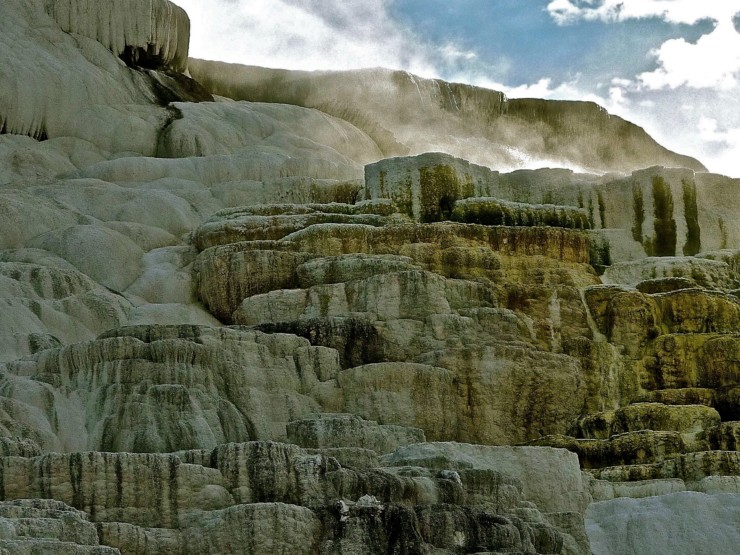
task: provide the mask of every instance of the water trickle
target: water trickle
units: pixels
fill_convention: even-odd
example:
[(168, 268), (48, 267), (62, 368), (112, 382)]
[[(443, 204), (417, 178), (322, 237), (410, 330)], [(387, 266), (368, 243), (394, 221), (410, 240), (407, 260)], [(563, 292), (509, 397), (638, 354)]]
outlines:
[(424, 103), (422, 94), (418, 83), (415, 78), (411, 73), (407, 72), (405, 72), (407, 76), (408, 76), (410, 80), (415, 86), (417, 90), (420, 100), (422, 107)]
[(454, 110), (456, 111), (460, 111), (460, 109), (453, 91), (452, 90), (450, 84), (446, 82), (445, 84), (448, 96), (451, 102), (451, 106), (454, 106)]
[(594, 343), (595, 342), (607, 342), (606, 336), (600, 332), (596, 323), (593, 318), (587, 302), (585, 296), (585, 289), (580, 287), (580, 296), (585, 309), (587, 323), (592, 333)]

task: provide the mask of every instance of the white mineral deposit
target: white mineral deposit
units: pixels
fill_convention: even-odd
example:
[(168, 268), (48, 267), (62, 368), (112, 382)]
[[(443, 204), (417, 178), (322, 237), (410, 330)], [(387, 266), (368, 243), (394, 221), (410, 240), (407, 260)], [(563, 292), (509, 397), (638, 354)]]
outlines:
[(0, 15), (0, 554), (199, 554), (316, 555), (393, 554), (735, 555), (740, 544), (740, 184), (658, 144), (644, 129), (590, 102), (508, 98), (503, 92), (385, 69), (303, 72), (188, 58), (191, 19), (169, 0), (2, 0)]

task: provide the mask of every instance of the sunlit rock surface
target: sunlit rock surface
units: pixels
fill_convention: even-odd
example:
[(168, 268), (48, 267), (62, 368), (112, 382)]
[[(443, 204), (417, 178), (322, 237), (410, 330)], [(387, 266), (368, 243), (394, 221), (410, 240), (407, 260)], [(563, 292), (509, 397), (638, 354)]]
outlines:
[(592, 104), (506, 99), (500, 93), (386, 70), (308, 74), (187, 60), (189, 18), (167, 1), (6, 0), (0, 14), (0, 553), (182, 554), (197, 553), (321, 554), (398, 553), (655, 554), (736, 553), (740, 487), (740, 300), (740, 231), (737, 180), (704, 172), (700, 162), (665, 151), (640, 129)]
[[(155, 153), (159, 128), (168, 115), (165, 105), (175, 99), (211, 98), (207, 92), (182, 74), (171, 72), (166, 63), (182, 70), (187, 55), (188, 17), (183, 11), (165, 0), (120, 2), (83, 0), (52, 2), (44, 0), (10, 0), (4, 3), (0, 31), (0, 128), (3, 134), (27, 135), (39, 139), (56, 140), (44, 148), (47, 168), (51, 163), (61, 171), (68, 170), (69, 165), (87, 165), (83, 151), (91, 151), (93, 156), (103, 153), (135, 153), (150, 155)], [(130, 67), (117, 55), (128, 52), (135, 58), (147, 56), (135, 54), (143, 49), (152, 49), (151, 56), (162, 58), (162, 64)], [(49, 14), (60, 19), (61, 27)]]
[(155, 69), (168, 68), (179, 73), (186, 69), (188, 56), (190, 27), (189, 18), (182, 8), (166, 0), (130, 0), (123, 2), (111, 0), (45, 0), (46, 11), (58, 24), (63, 31), (92, 39), (100, 43), (129, 64)]

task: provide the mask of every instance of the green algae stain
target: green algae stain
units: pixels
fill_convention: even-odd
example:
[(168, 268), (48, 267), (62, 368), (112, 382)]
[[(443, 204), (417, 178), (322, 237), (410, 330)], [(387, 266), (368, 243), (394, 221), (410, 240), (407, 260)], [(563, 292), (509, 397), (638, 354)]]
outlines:
[(606, 221), (606, 208), (604, 199), (602, 191), (598, 191), (597, 196), (599, 212), (601, 227), (603, 229), (607, 228)]
[(593, 198), (590, 194), (589, 197), (588, 207), (589, 217), (589, 224), (591, 229), (595, 229), (594, 209)]
[(644, 201), (642, 189), (638, 184), (633, 184), (633, 225), (631, 229), (633, 239), (638, 242), (643, 243), (643, 232), (644, 210)]
[(462, 194), (460, 198), (468, 198), (472, 197), (476, 195), (475, 184), (471, 175), (466, 174), (462, 188)]
[(677, 234), (676, 222), (673, 217), (673, 213), (674, 207), (672, 193), (670, 187), (662, 176), (654, 176), (652, 182), (652, 188), (654, 203), (654, 237), (653, 244), (654, 256), (674, 256), (676, 252)]
[(437, 165), (435, 166), (419, 168), (420, 200), (420, 221), (426, 223), (439, 221), (450, 218), (455, 201), (460, 197), (461, 187), (460, 181), (453, 167), (449, 165)]
[(720, 247), (722, 249), (726, 249), (728, 244), (728, 234), (725, 223), (723, 218), (719, 217), (718, 222), (720, 233), (720, 242), (721, 240)]
[(413, 186), (411, 174), (407, 172), (407, 175), (403, 182), (402, 192), (396, 194), (392, 197), (400, 212), (413, 216)]
[(683, 248), (683, 254), (687, 256), (692, 256), (701, 251), (701, 235), (698, 217), (698, 211), (696, 191), (696, 185), (694, 181), (682, 180), (684, 208), (685, 217), (687, 228), (687, 233), (686, 242)]

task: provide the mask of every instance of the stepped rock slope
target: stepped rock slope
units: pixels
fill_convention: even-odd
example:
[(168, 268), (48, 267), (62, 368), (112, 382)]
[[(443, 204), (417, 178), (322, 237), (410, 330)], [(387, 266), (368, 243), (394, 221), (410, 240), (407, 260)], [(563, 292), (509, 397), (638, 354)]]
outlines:
[(377, 554), (735, 554), (740, 493), (740, 210), (737, 179), (705, 173), (699, 162), (664, 150), (642, 130), (590, 104), (505, 99), (500, 93), (386, 70), (309, 74), (188, 60), (189, 20), (182, 10), (166, 0), (5, 0), (0, 7), (0, 553), (181, 554), (231, 553), (328, 555)]

